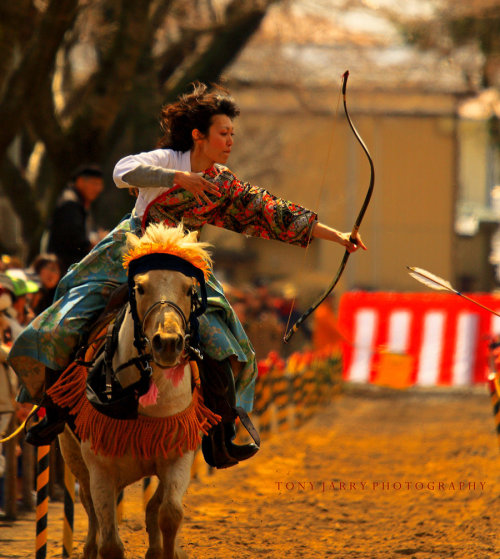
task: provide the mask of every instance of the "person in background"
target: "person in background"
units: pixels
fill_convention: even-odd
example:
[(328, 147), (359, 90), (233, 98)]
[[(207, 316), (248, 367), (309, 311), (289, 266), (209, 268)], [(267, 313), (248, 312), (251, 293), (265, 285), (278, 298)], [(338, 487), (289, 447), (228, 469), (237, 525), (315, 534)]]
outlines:
[(49, 253), (55, 253), (60, 260), (62, 276), (66, 272), (70, 265), (79, 261), (92, 249), (98, 239), (98, 235), (92, 232), (93, 224), (90, 210), (92, 204), (99, 196), (103, 189), (103, 172), (98, 166), (88, 165), (76, 170), (69, 185), (60, 195), (53, 215), (48, 234), (48, 244), (47, 249)]
[(17, 257), (6, 254), (2, 254), (0, 257), (0, 272), (3, 272), (9, 269), (16, 268), (22, 268), (22, 264), (21, 260)]
[(31, 268), (38, 278), (40, 283), (40, 289), (33, 303), (33, 310), (36, 316), (52, 304), (57, 286), (61, 277), (61, 265), (57, 256), (53, 254), (44, 253), (37, 256), (33, 262)]
[[(13, 416), (16, 410), (15, 398), (17, 389), (17, 379), (13, 370), (8, 366), (7, 361), (11, 344), (14, 338), (21, 330), (21, 326), (17, 323), (16, 318), (17, 314), (13, 307), (15, 297), (14, 292), (14, 285), (11, 279), (5, 273), (0, 273), (0, 439), (6, 435)], [(5, 459), (2, 453), (2, 443), (0, 443), (0, 498), (0, 508), (3, 504), (3, 478), (5, 471)]]
[(35, 316), (31, 305), (33, 299), (39, 291), (40, 287), (36, 282), (29, 278), (24, 269), (8, 269), (5, 273), (11, 281), (13, 286), (13, 292), (14, 298), (12, 306), (16, 313), (16, 321), (23, 327), (29, 324)]
[(342, 347), (342, 343), (345, 338), (339, 329), (335, 312), (335, 298), (334, 294), (330, 294), (316, 310), (314, 318), (312, 337), (314, 350), (330, 349), (333, 351), (341, 351)]

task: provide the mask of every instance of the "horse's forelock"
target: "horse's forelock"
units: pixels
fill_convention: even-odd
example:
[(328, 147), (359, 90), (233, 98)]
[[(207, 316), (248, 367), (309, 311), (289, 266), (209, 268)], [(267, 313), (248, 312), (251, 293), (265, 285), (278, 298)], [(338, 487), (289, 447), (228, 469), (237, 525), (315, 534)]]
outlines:
[(196, 232), (186, 232), (182, 223), (175, 227), (170, 227), (163, 224), (159, 224), (155, 223), (148, 226), (142, 237), (138, 237), (132, 234), (127, 234), (127, 246), (128, 252), (124, 259), (125, 266), (127, 266), (129, 261), (144, 255), (156, 252), (167, 252), (178, 256), (187, 260), (204, 271), (205, 276), (212, 265), (211, 256), (207, 250), (210, 244), (203, 242), (198, 242)]

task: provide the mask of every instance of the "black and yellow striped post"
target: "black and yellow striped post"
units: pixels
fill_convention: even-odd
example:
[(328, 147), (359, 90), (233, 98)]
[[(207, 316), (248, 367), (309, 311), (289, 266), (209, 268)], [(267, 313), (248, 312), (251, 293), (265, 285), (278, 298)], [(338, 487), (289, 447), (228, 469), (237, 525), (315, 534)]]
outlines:
[(500, 378), (498, 372), (492, 372), (488, 377), (491, 400), (493, 408), (493, 413), (495, 421), (496, 432), (498, 440), (499, 448), (500, 446)]
[(48, 516), (49, 480), (49, 467), (50, 445), (37, 447), (37, 472), (36, 489), (37, 493), (36, 504), (36, 559), (45, 559), (47, 552), (47, 538)]
[(69, 558), (71, 555), (73, 547), (74, 513), (75, 489), (75, 478), (74, 476), (66, 464), (64, 465), (64, 506), (63, 529), (63, 547), (62, 554), (63, 558)]
[(147, 477), (143, 478), (143, 510), (145, 511), (148, 504), (154, 492), (154, 486), (152, 482), (152, 478), (150, 477)]

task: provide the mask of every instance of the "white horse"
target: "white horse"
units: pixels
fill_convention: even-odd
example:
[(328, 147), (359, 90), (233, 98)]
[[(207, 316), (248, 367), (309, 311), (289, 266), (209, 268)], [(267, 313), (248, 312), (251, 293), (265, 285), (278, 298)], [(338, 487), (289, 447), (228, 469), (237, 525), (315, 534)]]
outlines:
[[(135, 272), (131, 286), (136, 309), (126, 313), (118, 335), (118, 346), (112, 362), (115, 373), (124, 364), (131, 363), (122, 369), (121, 385), (125, 376), (137, 377), (140, 370), (152, 368), (152, 380), (149, 391), (139, 402), (139, 418), (130, 420), (109, 419), (97, 412), (83, 395), (71, 402), (75, 416), (76, 432), (81, 439), (81, 443), (68, 426), (60, 436), (61, 449), (65, 460), (80, 483), (80, 496), (89, 518), (89, 527), (83, 554), (85, 558), (120, 559), (124, 558), (124, 548), (117, 531), (116, 499), (122, 489), (146, 476), (158, 476), (158, 487), (147, 507), (145, 520), (150, 543), (145, 559), (180, 559), (188, 556), (176, 544), (176, 536), (183, 517), (182, 498), (188, 486), (195, 449), (200, 441), (200, 435), (219, 419), (205, 407), (194, 383), (185, 357), (190, 314), (193, 308), (192, 299), (196, 294), (189, 271), (192, 265), (207, 272), (211, 262), (205, 245), (196, 241), (196, 233), (184, 234), (182, 226), (176, 228), (154, 225), (149, 227), (141, 238), (128, 234), (129, 279), (134, 266)], [(170, 259), (165, 253), (172, 254), (177, 262), (188, 262), (188, 272), (164, 269), (163, 258)], [(148, 354), (142, 362), (135, 360), (140, 353), (134, 344), (139, 336)], [(71, 384), (68, 379), (57, 384), (62, 393)], [(79, 391), (83, 390), (80, 378)], [(57, 385), (54, 394), (57, 399)]]

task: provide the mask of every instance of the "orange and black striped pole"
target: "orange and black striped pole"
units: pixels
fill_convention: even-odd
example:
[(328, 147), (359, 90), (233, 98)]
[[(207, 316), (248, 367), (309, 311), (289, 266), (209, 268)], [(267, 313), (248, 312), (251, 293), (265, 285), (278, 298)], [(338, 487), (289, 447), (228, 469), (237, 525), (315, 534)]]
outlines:
[(47, 552), (47, 535), (48, 519), (49, 477), (49, 463), (50, 445), (37, 447), (37, 471), (36, 490), (37, 494), (36, 499), (36, 559), (45, 559)]

